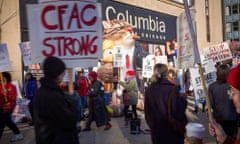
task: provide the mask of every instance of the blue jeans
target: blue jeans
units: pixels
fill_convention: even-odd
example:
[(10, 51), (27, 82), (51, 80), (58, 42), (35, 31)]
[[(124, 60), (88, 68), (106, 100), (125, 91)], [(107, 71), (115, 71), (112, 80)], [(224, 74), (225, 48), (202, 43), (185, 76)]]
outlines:
[(109, 105), (110, 101), (111, 93), (104, 93), (104, 103), (105, 105)]
[(79, 96), (79, 100), (80, 112), (80, 121), (84, 116), (84, 114), (85, 108), (87, 104), (87, 96)]

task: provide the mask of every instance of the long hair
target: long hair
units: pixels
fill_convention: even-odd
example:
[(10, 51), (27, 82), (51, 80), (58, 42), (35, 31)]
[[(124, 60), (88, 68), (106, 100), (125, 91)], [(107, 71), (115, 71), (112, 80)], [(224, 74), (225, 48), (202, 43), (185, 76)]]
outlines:
[(227, 81), (227, 77), (230, 71), (230, 66), (227, 64), (222, 64), (218, 66), (217, 69), (217, 82), (222, 83), (226, 83)]
[(157, 82), (159, 80), (163, 79), (167, 79), (168, 72), (168, 68), (167, 65), (163, 64), (156, 64), (154, 67), (154, 74), (152, 76), (151, 81), (153, 82)]

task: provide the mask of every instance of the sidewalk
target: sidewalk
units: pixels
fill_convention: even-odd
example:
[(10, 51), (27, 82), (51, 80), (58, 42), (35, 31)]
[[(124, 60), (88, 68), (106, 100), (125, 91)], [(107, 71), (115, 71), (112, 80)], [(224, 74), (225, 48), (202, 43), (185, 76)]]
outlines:
[[(85, 132), (80, 132), (79, 134), (79, 138), (80, 144), (151, 144), (151, 142), (150, 135), (141, 133), (140, 135), (132, 135), (131, 136), (129, 127), (124, 127), (124, 119), (123, 117), (119, 117), (117, 118), (113, 118), (111, 119), (112, 127), (109, 131), (103, 131), (104, 127), (97, 128), (94, 121), (91, 126), (92, 130), (93, 131)], [(200, 112), (196, 114), (191, 112), (188, 110), (186, 111), (189, 121), (198, 122), (204, 125), (206, 129), (204, 137), (204, 144), (216, 144), (215, 139), (215, 138), (210, 136), (208, 132), (208, 121), (207, 114), (205, 113)], [(34, 128), (29, 126), (25, 123), (23, 124), (18, 124), (18, 126), (25, 137), (23, 141), (15, 142), (14, 144), (35, 144)], [(0, 144), (8, 144), (11, 137), (13, 135), (11, 131), (7, 128), (6, 127), (3, 136), (1, 141), (0, 139)], [(148, 129), (148, 127), (142, 115), (142, 118), (141, 115), (141, 111), (140, 114), (139, 112), (141, 120), (142, 119), (141, 123), (141, 127), (143, 130)], [(82, 125), (83, 127), (85, 122), (81, 122), (81, 127)]]

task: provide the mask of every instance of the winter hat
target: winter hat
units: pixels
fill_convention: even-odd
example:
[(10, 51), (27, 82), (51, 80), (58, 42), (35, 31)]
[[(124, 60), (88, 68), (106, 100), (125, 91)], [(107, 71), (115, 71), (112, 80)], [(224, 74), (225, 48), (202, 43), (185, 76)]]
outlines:
[(89, 74), (90, 77), (92, 77), (93, 81), (97, 80), (97, 76), (98, 76), (96, 72), (95, 71), (91, 71)]
[(231, 69), (228, 76), (227, 81), (230, 85), (240, 91), (240, 64), (237, 65), (237, 66)]
[(133, 70), (128, 70), (127, 73), (128, 76), (135, 76), (135, 71)]
[(46, 77), (55, 78), (61, 74), (61, 73), (65, 71), (66, 68), (64, 62), (60, 59), (56, 57), (52, 56), (51, 56), (49, 57), (48, 57), (44, 60), (43, 65), (43, 70)]

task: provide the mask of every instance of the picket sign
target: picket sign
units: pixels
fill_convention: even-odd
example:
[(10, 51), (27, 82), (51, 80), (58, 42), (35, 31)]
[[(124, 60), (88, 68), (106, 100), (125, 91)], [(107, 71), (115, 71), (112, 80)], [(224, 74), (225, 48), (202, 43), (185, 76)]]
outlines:
[(208, 117), (211, 122), (213, 119), (213, 117), (211, 111), (210, 101), (208, 96), (207, 87), (206, 89), (206, 84), (203, 72), (203, 68), (201, 64), (200, 55), (198, 49), (196, 37), (193, 26), (192, 19), (190, 14), (190, 10), (188, 5), (188, 1), (186, 0), (184, 0), (184, 6), (187, 20), (190, 32), (190, 35), (192, 39), (194, 51), (195, 61), (196, 62), (198, 66), (199, 72), (201, 78), (203, 89), (204, 94), (206, 102), (206, 104), (208, 108)]

